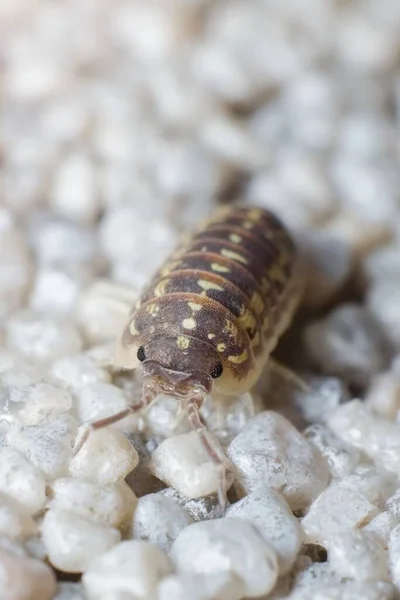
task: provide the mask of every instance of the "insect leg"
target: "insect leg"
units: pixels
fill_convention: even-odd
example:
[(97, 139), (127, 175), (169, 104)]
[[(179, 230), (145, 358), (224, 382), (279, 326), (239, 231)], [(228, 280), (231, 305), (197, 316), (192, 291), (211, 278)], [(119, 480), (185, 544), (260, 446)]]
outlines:
[(215, 464), (219, 472), (218, 498), (222, 509), (226, 507), (227, 502), (226, 489), (226, 469), (223, 458), (214, 449), (207, 436), (207, 430), (200, 417), (199, 410), (205, 398), (199, 396), (195, 396), (188, 401), (187, 406), (187, 413), (188, 419), (194, 431), (198, 433), (202, 444), (213, 463)]
[(95, 431), (109, 426), (122, 420), (128, 416), (143, 410), (149, 406), (157, 396), (157, 390), (144, 383), (143, 388), (143, 398), (138, 403), (127, 406), (126, 408), (112, 415), (83, 425), (83, 434), (77, 438), (73, 451), (73, 456), (75, 456), (81, 449), (88, 439), (90, 434)]

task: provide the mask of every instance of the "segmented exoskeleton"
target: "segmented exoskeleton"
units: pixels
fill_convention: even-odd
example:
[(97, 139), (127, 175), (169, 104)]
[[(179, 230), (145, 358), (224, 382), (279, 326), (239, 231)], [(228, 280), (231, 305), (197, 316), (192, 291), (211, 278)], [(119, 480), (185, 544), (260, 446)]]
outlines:
[(279, 337), (290, 322), (299, 299), (301, 279), (299, 273), (297, 253), (292, 239), (280, 221), (266, 209), (233, 206), (220, 209), (188, 237), (184, 241), (154, 276), (141, 295), (118, 342), (116, 367), (132, 369), (141, 364), (143, 375), (143, 398), (141, 402), (112, 417), (92, 424), (92, 428), (102, 427), (146, 406), (161, 392), (184, 399), (190, 421), (195, 429), (202, 432), (202, 438), (212, 458), (218, 463), (218, 458), (208, 442), (198, 412), (207, 394), (229, 396), (241, 394), (250, 390), (259, 377)]

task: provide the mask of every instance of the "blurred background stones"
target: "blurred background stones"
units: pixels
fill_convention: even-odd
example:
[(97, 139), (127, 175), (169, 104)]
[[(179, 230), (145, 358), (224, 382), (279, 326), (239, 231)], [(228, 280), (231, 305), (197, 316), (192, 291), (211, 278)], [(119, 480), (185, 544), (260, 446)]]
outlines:
[[(392, 600), (400, 595), (400, 5), (397, 0), (69, 0), (0, 0), (0, 590), (7, 590), (6, 600), (234, 600), (245, 598), (308, 600)], [(185, 419), (175, 428), (177, 403), (162, 396), (146, 415), (130, 417), (95, 435), (74, 459), (71, 447), (81, 423), (89, 419), (106, 417), (141, 399), (138, 375), (116, 374), (112, 368), (113, 340), (141, 287), (173, 248), (180, 235), (220, 204), (238, 200), (272, 209), (288, 224), (302, 252), (307, 280), (302, 308), (276, 350), (276, 359), (295, 370), (302, 382), (268, 367), (253, 392), (219, 408), (208, 400), (201, 413), (216, 442), (227, 452), (234, 480), (225, 519), (216, 499), (217, 476)]]

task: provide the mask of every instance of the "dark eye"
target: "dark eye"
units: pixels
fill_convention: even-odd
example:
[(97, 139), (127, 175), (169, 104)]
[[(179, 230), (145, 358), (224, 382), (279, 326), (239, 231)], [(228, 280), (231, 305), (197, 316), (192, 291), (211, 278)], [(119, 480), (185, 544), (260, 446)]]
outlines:
[(140, 346), (137, 352), (137, 357), (141, 363), (142, 362), (146, 359), (145, 350), (143, 346)]
[(223, 372), (223, 365), (220, 363), (218, 363), (213, 369), (210, 374), (212, 378), (217, 378), (221, 376)]

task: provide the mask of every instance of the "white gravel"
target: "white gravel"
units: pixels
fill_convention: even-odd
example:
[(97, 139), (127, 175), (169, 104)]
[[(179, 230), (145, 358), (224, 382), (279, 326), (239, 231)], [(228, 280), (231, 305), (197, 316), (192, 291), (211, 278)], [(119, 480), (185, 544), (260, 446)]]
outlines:
[[(246, 600), (396, 600), (400, 592), (400, 172), (398, 134), (400, 122), (400, 3), (392, 0), (372, 2), (329, 0), (246, 1), (84, 0), (3, 0), (0, 4), (1, 108), (0, 155), (0, 600)], [(187, 228), (199, 222), (219, 202), (238, 198), (276, 211), (292, 230), (303, 253), (306, 279), (303, 310), (278, 349), (277, 359), (300, 374), (303, 385), (268, 367), (254, 390), (219, 408), (209, 397), (201, 412), (213, 444), (226, 459), (229, 505), (224, 513), (217, 500), (219, 474), (184, 415), (177, 424), (177, 402), (162, 395), (149, 410), (94, 433), (75, 456), (73, 448), (87, 421), (106, 417), (141, 399), (140, 377), (113, 371), (114, 340), (144, 285)]]

